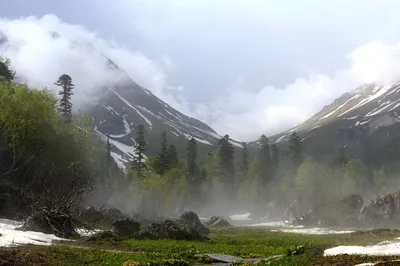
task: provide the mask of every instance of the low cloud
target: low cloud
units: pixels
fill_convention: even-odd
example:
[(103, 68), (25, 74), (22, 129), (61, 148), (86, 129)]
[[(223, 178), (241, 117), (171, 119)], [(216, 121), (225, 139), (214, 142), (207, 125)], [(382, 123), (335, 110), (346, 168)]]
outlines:
[[(149, 57), (141, 51), (134, 51), (127, 47), (99, 38), (97, 34), (81, 26), (64, 23), (54, 15), (47, 15), (40, 18), (30, 17), (13, 20), (0, 19), (0, 54), (11, 59), (13, 65), (19, 76), (32, 86), (54, 88), (53, 84), (62, 73), (70, 74), (76, 86), (74, 100), (78, 108), (82, 108), (85, 101), (97, 96), (99, 87), (115, 82), (119, 77), (114, 76), (108, 69), (105, 57), (94, 50), (100, 51), (111, 59), (137, 83), (150, 90), (157, 96), (183, 113), (200, 119), (208, 124), (220, 134), (228, 134), (237, 140), (254, 140), (261, 134), (271, 135), (296, 126), (301, 123), (342, 94), (364, 83), (377, 82), (384, 84), (391, 84), (399, 80), (400, 68), (400, 44), (390, 45), (376, 41), (358, 47), (346, 55), (347, 66), (334, 72), (330, 75), (315, 72), (299, 78), (282, 87), (267, 85), (259, 89), (247, 88), (245, 80), (240, 78), (235, 88), (227, 88), (225, 95), (206, 103), (189, 103), (182, 95), (184, 88), (178, 84), (168, 84), (168, 72), (176, 69), (173, 59), (166, 54), (157, 59)], [(52, 32), (60, 33), (60, 37), (55, 36)]]
[(33, 87), (37, 88), (46, 87), (50, 89), (55, 89), (54, 83), (61, 74), (66, 73), (71, 76), (76, 87), (74, 92), (73, 101), (76, 106), (81, 109), (89, 102), (95, 102), (96, 97), (100, 97), (100, 88), (117, 82), (120, 76), (116, 76), (114, 72), (109, 70), (106, 56), (112, 59), (121, 68), (137, 83), (151, 90), (157, 95), (162, 97), (167, 77), (166, 70), (174, 66), (168, 56), (163, 56), (159, 61), (151, 59), (139, 51), (133, 51), (126, 47), (99, 38), (96, 34), (81, 26), (64, 23), (54, 15), (47, 15), (40, 18), (30, 17), (13, 20), (0, 19), (0, 37), (1, 41), (0, 54), (11, 59), (13, 68), (17, 71), (18, 77)]
[(226, 97), (220, 99), (211, 104), (212, 108), (199, 105), (197, 108), (199, 117), (206, 121), (221, 134), (228, 133), (234, 138), (245, 140), (253, 140), (263, 133), (272, 135), (294, 127), (300, 124), (344, 93), (350, 91), (363, 84), (373, 82), (384, 85), (390, 85), (400, 80), (400, 44), (388, 45), (378, 41), (374, 41), (358, 47), (346, 55), (347, 67), (336, 71), (334, 75), (318, 74), (311, 74), (305, 78), (298, 78), (293, 82), (281, 88), (268, 85), (256, 91), (241, 87), (230, 90)]

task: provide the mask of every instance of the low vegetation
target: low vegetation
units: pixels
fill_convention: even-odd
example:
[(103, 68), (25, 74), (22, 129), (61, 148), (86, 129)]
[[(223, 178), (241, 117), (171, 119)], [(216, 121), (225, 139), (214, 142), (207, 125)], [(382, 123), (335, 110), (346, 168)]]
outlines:
[[(400, 258), (399, 256), (385, 257), (357, 256), (347, 256), (323, 257), (323, 250), (337, 245), (363, 245), (376, 244), (382, 241), (391, 240), (400, 236), (400, 231), (394, 230), (378, 230), (342, 235), (302, 235), (278, 232), (273, 232), (269, 229), (259, 228), (237, 227), (239, 228), (226, 228), (212, 229), (209, 242), (161, 240), (141, 240), (127, 239), (119, 241), (106, 241), (88, 243), (80, 240), (74, 241), (73, 247), (66, 243), (50, 246), (24, 246), (0, 249), (0, 261), (5, 265), (110, 265), (126, 266), (135, 265), (205, 265), (211, 262), (206, 253), (234, 255), (243, 258), (266, 258), (276, 255), (286, 255), (283, 257), (260, 265), (353, 265), (359, 263), (377, 261), (386, 261)], [(251, 263), (243, 264), (238, 263), (234, 265), (251, 265)]]

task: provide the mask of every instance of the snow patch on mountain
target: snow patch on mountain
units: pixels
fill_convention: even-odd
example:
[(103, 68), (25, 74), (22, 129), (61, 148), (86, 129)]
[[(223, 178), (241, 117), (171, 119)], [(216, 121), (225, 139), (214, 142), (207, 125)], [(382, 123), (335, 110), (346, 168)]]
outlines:
[(127, 136), (132, 133), (131, 128), (128, 122), (127, 121), (125, 116), (123, 116), (123, 122), (125, 130), (125, 132), (121, 134), (117, 135), (109, 134), (110, 138), (122, 138)]
[(123, 156), (114, 152), (110, 152), (111, 155), (114, 160), (117, 164), (119, 168), (123, 170), (125, 172), (126, 172), (126, 168), (125, 164), (129, 163), (129, 160), (123, 158)]
[(327, 118), (332, 115), (345, 106), (351, 101), (358, 98), (361, 95), (357, 94), (355, 95), (344, 103), (331, 112), (319, 119), (319, 120), (323, 120), (323, 119)]
[(148, 119), (136, 108), (128, 101), (118, 93), (114, 90), (110, 88), (110, 92), (111, 91), (117, 96), (128, 106), (137, 112), (149, 126), (151, 130), (153, 125), (149, 119)]
[(110, 106), (105, 106), (103, 103), (102, 105), (105, 109), (109, 111), (113, 114), (117, 115), (121, 115), (116, 111)]
[(381, 96), (385, 94), (390, 88), (391, 87), (385, 86), (383, 87), (375, 86), (373, 90), (374, 94), (370, 95), (366, 98), (362, 99), (358, 104), (342, 113), (337, 117), (340, 117), (347, 113), (364, 105)]

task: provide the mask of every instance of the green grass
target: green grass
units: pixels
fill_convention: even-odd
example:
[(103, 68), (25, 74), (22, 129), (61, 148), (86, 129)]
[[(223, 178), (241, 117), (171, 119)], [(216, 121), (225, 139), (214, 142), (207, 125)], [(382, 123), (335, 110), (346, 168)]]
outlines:
[[(267, 263), (263, 265), (352, 265), (356, 263), (386, 260), (390, 258), (354, 256), (322, 257), (323, 250), (337, 245), (364, 245), (375, 244), (385, 240), (392, 240), (400, 235), (400, 231), (384, 230), (379, 230), (342, 235), (303, 235), (270, 231), (270, 229), (262, 228), (234, 227), (236, 228), (227, 228), (213, 229), (208, 242), (161, 240), (140, 240), (128, 239), (116, 242), (108, 241), (97, 242), (88, 244), (82, 241), (75, 241), (74, 245), (78, 245), (82, 247), (50, 246), (52, 247), (30, 246), (11, 248), (0, 248), (0, 265), (58, 265), (62, 266), (79, 265), (122, 265), (127, 261), (132, 261), (131, 265), (136, 265), (133, 261), (155, 265), (188, 265), (184, 261), (192, 264), (198, 262), (201, 255), (205, 253), (222, 253), (247, 258), (253, 257), (264, 258), (279, 254), (287, 254), (284, 258)], [(169, 264), (164, 259), (176, 259)], [(340, 264), (333, 264), (336, 260)]]

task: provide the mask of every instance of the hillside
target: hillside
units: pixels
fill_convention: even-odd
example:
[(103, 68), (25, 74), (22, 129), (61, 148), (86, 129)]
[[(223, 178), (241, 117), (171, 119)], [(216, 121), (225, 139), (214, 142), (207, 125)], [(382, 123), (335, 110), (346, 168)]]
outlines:
[[(193, 118), (181, 113), (165, 102), (160, 99), (149, 90), (140, 86), (122, 69), (102, 52), (96, 49), (93, 44), (68, 39), (56, 32), (49, 32), (49, 37), (67, 42), (73, 49), (90, 57), (97, 58), (103, 58), (110, 75), (117, 78), (114, 85), (97, 89), (102, 97), (95, 105), (88, 110), (83, 110), (93, 118), (97, 134), (103, 141), (107, 139), (106, 135), (110, 133), (110, 142), (112, 146), (112, 155), (121, 169), (125, 169), (125, 165), (133, 159), (134, 149), (135, 128), (141, 123), (145, 128), (145, 137), (147, 144), (145, 155), (149, 156), (158, 154), (160, 145), (161, 134), (164, 130), (167, 134), (168, 144), (174, 144), (180, 157), (184, 158), (186, 153), (187, 141), (193, 137), (198, 143), (199, 160), (204, 159), (206, 154), (214, 149), (213, 145), (215, 145), (221, 137), (210, 127), (197, 119)], [(0, 32), (0, 48), (4, 51), (8, 49), (17, 50), (21, 48), (18, 43), (11, 43), (5, 33)], [(237, 148), (242, 146), (239, 142), (231, 141)], [(17, 77), (20, 81), (24, 82), (23, 77)], [(77, 86), (77, 90), (82, 89)], [(93, 106), (93, 104), (86, 105)]]
[(345, 147), (348, 156), (360, 158), (376, 164), (395, 162), (398, 155), (395, 151), (394, 147), (399, 143), (398, 139), (400, 126), (400, 84), (395, 84), (391, 86), (382, 86), (375, 84), (367, 84), (349, 92), (344, 94), (328, 105), (302, 124), (292, 129), (271, 137), (270, 140), (284, 146), (294, 130), (304, 139), (305, 153), (313, 156), (322, 161), (333, 163), (338, 154), (340, 148)]
[[(116, 71), (124, 77), (120, 82), (112, 87), (105, 88), (106, 96), (101, 99), (100, 103), (90, 110), (89, 113), (93, 118), (96, 126), (96, 132), (101, 139), (106, 141), (108, 132), (110, 135), (110, 142), (113, 146), (112, 151), (112, 156), (123, 170), (126, 164), (133, 160), (134, 148), (135, 129), (137, 125), (142, 124), (145, 128), (145, 137), (147, 145), (145, 155), (156, 155), (159, 151), (161, 136), (162, 132), (166, 131), (169, 144), (174, 144), (177, 148), (178, 153), (183, 157), (186, 153), (187, 141), (193, 137), (198, 142), (199, 158), (204, 158), (206, 154), (214, 149), (214, 146), (222, 136), (218, 135), (213, 129), (204, 123), (194, 118), (186, 116), (169, 105), (157, 97), (149, 90), (141, 87), (125, 74), (114, 62), (109, 59), (110, 71)], [(241, 147), (240, 142), (232, 141), (236, 147)]]

